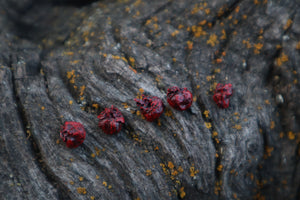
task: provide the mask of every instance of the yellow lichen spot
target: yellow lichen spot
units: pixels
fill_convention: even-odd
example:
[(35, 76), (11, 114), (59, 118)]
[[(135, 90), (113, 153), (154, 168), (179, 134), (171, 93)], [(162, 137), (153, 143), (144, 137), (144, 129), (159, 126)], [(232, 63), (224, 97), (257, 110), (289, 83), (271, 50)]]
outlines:
[(298, 82), (297, 78), (296, 80), (295, 78), (293, 81), (293, 84), (297, 84)]
[(299, 50), (300, 50), (300, 40), (296, 45), (296, 49)]
[(167, 110), (163, 113), (168, 117), (169, 117), (173, 115), (172, 111), (169, 109), (165, 109)]
[(218, 134), (215, 130), (214, 132), (213, 130), (212, 137), (214, 137), (218, 136)]
[(178, 34), (180, 33), (178, 32), (180, 31), (176, 30), (170, 34), (172, 35), (170, 36), (174, 37)]
[(60, 140), (58, 138), (56, 141), (56, 144), (59, 144), (60, 142)]
[(282, 52), (281, 56), (276, 59), (276, 64), (279, 66), (281, 66), (283, 63), (288, 61), (289, 60), (287, 55), (283, 52)]
[(270, 103), (270, 101), (269, 100), (265, 100), (265, 103), (269, 105)]
[(242, 126), (237, 124), (232, 128), (238, 129), (236, 130), (241, 130), (242, 128)]
[(74, 185), (74, 181), (72, 181), (68, 182), (72, 185)]
[(64, 52), (64, 56), (65, 55), (71, 56), (74, 55), (74, 52)]
[(117, 60), (121, 59), (121, 57), (117, 55), (112, 55), (112, 58)]
[(211, 9), (207, 8), (206, 7), (205, 12), (207, 15), (210, 14), (210, 10)]
[(133, 68), (130, 66), (129, 67), (130, 71), (131, 69), (136, 75), (137, 73), (137, 71)]
[(183, 29), (184, 27), (184, 25), (180, 24), (178, 25), (178, 29)]
[(230, 172), (230, 174), (236, 173), (235, 172), (235, 170), (233, 168)]
[(208, 117), (210, 112), (208, 111), (210, 110), (206, 110), (202, 113), (204, 114), (207, 119)]
[(85, 179), (83, 177), (79, 177), (79, 181), (83, 181)]
[(174, 168), (174, 164), (170, 161), (168, 163), (168, 167), (169, 169), (173, 169)]
[(202, 20), (202, 21), (197, 24), (201, 26), (202, 26), (206, 24), (207, 22), (207, 20)]
[(176, 61), (176, 58), (172, 58), (172, 60), (175, 64)]
[(195, 26), (191, 26), (193, 27), (191, 28), (194, 35), (194, 37), (198, 37), (203, 36), (207, 34), (203, 29), (201, 26), (199, 26), (193, 25)]
[(144, 93), (144, 89), (142, 88), (140, 88), (139, 91), (140, 93)]
[(70, 64), (76, 64), (80, 62), (80, 60), (73, 60), (75, 61), (70, 61)]
[(237, 199), (237, 194), (235, 193), (233, 193), (233, 198), (236, 199)]
[(181, 187), (179, 191), (180, 198), (183, 199), (186, 195), (186, 193), (184, 191), (184, 187)]
[(217, 35), (215, 34), (211, 34), (208, 40), (207, 39), (207, 44), (211, 45), (213, 47), (220, 42), (218, 40), (217, 38)]
[(95, 158), (96, 155), (93, 153), (91, 155), (92, 158)]
[(197, 101), (197, 97), (195, 95), (193, 98), (193, 102), (196, 102)]
[(106, 187), (107, 187), (107, 182), (105, 181), (104, 180), (102, 184)]
[(157, 145), (154, 149), (155, 151), (159, 150), (159, 147)]
[(80, 96), (83, 96), (84, 91), (86, 87), (86, 85), (85, 87), (84, 85), (80, 87)]
[(275, 123), (276, 122), (272, 121), (270, 123), (270, 128), (272, 131), (275, 127)]
[(193, 166), (191, 167), (190, 168), (190, 175), (191, 177), (195, 177), (196, 174), (199, 173), (199, 170), (195, 170), (195, 167)]
[(147, 169), (146, 172), (146, 176), (148, 176), (152, 175), (152, 171), (149, 169)]
[(225, 29), (222, 29), (221, 34), (222, 32), (222, 36), (220, 38), (221, 40), (225, 40), (227, 37)]
[(69, 104), (72, 105), (73, 103), (72, 99), (71, 101), (70, 99)]
[(247, 45), (246, 46), (249, 50), (252, 46), (249, 41), (249, 39), (247, 40), (243, 40), (242, 43)]
[(223, 167), (223, 165), (219, 165), (217, 168), (218, 171), (222, 171)]
[(200, 87), (200, 85), (197, 85), (196, 88), (199, 89)]
[(286, 30), (292, 25), (293, 21), (290, 19), (288, 19), (284, 27), (284, 30)]
[(261, 49), (262, 49), (263, 45), (262, 43), (256, 43), (258, 44), (254, 44), (254, 54), (259, 54)]
[(86, 194), (87, 193), (86, 188), (82, 187), (78, 187), (77, 189), (77, 193), (80, 194)]
[(260, 3), (259, 0), (254, 0), (254, 4), (257, 5), (261, 4)]
[(180, 165), (178, 168), (178, 172), (182, 173), (184, 171), (182, 167)]
[(46, 108), (43, 106), (42, 105), (41, 110), (44, 110)]
[(205, 122), (205, 125), (207, 129), (210, 129), (212, 126), (210, 122)]
[(97, 174), (96, 177), (97, 180), (100, 178)]
[(247, 19), (247, 15), (244, 14), (242, 17), (245, 21)]
[(295, 134), (291, 131), (288, 132), (288, 137), (290, 140), (294, 140), (295, 138)]
[(265, 148), (265, 152), (264, 159), (266, 159), (266, 158), (271, 156), (271, 154), (274, 149), (274, 147), (272, 147), (266, 146)]
[(193, 42), (191, 41), (187, 41), (187, 48), (190, 50), (194, 49), (193, 48)]
[(212, 80), (212, 76), (206, 76), (206, 80), (209, 81), (211, 81)]

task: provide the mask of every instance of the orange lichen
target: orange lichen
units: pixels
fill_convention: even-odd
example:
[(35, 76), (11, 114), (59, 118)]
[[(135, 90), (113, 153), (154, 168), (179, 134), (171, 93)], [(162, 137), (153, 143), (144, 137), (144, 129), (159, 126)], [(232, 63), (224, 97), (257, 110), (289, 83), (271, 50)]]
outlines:
[(284, 27), (284, 30), (286, 30), (292, 25), (293, 21), (290, 19), (288, 19)]
[(206, 110), (202, 113), (204, 114), (207, 119), (208, 117), (210, 112), (208, 111), (210, 110)]
[(242, 126), (237, 124), (232, 128), (239, 130), (243, 129), (242, 128)]
[(254, 44), (254, 54), (259, 54), (261, 49), (262, 49), (263, 45), (262, 43), (256, 43), (258, 44)]
[(195, 25), (191, 27), (192, 32), (194, 36), (194, 37), (198, 37), (207, 35), (207, 32), (203, 30), (204, 29), (200, 26), (197, 26)]
[(191, 41), (187, 41), (187, 48), (190, 50), (194, 49), (193, 48), (193, 42)]
[(281, 66), (283, 63), (288, 61), (289, 60), (287, 55), (283, 52), (282, 52), (280, 56), (280, 57), (277, 58), (276, 61), (277, 66)]
[(149, 169), (147, 169), (146, 172), (146, 176), (148, 176), (152, 175), (152, 171)]
[(288, 137), (290, 140), (294, 140), (295, 138), (295, 134), (291, 131), (288, 132)]
[(300, 50), (300, 40), (296, 45), (296, 49), (299, 50)]
[(217, 168), (218, 171), (222, 171), (223, 169), (223, 165), (219, 165)]
[(211, 123), (207, 122), (205, 122), (205, 125), (207, 129), (210, 129), (212, 127)]
[(217, 35), (215, 34), (211, 34), (208, 40), (207, 39), (207, 44), (208, 44), (213, 47), (220, 42), (218, 40), (217, 38)]
[(179, 191), (179, 195), (182, 200), (186, 195), (186, 193), (184, 191), (184, 187), (181, 187)]
[(86, 194), (87, 193), (86, 188), (82, 187), (79, 187), (76, 189), (78, 194)]
[(270, 128), (272, 131), (275, 127), (275, 123), (276, 122), (272, 121), (270, 123)]
[(195, 170), (195, 168), (196, 167), (192, 166), (190, 168), (190, 175), (191, 177), (195, 177), (196, 174), (199, 173), (199, 170)]

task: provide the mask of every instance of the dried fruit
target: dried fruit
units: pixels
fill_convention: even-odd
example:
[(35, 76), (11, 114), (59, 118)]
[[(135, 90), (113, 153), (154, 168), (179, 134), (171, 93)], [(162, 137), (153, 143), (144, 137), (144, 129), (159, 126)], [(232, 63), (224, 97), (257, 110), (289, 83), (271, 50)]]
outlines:
[(233, 93), (232, 88), (232, 84), (225, 84), (223, 87), (223, 84), (218, 83), (215, 90), (215, 94), (213, 95), (213, 99), (220, 108), (228, 108), (229, 106), (230, 101), (229, 98), (232, 94)]
[(112, 105), (111, 108), (105, 108), (105, 110), (99, 114), (98, 119), (99, 119), (99, 123), (98, 126), (107, 134), (111, 134), (109, 135), (116, 134), (121, 131), (122, 126), (125, 122), (124, 118), (121, 112), (117, 108)]
[(162, 114), (164, 110), (164, 105), (162, 101), (159, 97), (153, 96), (145, 96), (143, 93), (142, 98), (143, 99), (133, 99), (135, 100), (138, 107), (140, 108), (141, 112), (146, 119), (146, 120), (151, 122), (160, 117)]
[(167, 94), (167, 100), (170, 105), (171, 106), (176, 109), (182, 111), (187, 109), (190, 108), (193, 102), (193, 96), (191, 92), (186, 88), (179, 88), (175, 86), (169, 88)]
[(64, 127), (63, 125), (60, 132), (60, 136), (66, 144), (67, 147), (70, 148), (75, 148), (79, 146), (83, 143), (86, 136), (86, 132), (83, 125), (80, 123), (78, 122), (68, 121), (64, 123)]

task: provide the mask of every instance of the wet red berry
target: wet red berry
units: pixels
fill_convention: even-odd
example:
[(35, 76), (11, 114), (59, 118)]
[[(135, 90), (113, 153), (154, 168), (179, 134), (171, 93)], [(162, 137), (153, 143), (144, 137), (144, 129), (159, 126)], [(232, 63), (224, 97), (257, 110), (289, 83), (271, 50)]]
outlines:
[(175, 86), (174, 86), (170, 88), (169, 87), (167, 94), (167, 100), (171, 107), (175, 108), (175, 109), (183, 111), (191, 107), (193, 100), (193, 96), (191, 92), (186, 88), (179, 88)]
[(162, 114), (164, 110), (164, 105), (161, 99), (155, 96), (148, 96), (142, 95), (142, 99), (133, 99), (135, 100), (138, 107), (140, 108), (141, 112), (146, 119), (146, 120), (151, 122), (160, 117)]
[(64, 123), (64, 127), (63, 125), (60, 132), (60, 136), (66, 144), (67, 147), (70, 148), (75, 148), (79, 146), (83, 143), (86, 136), (86, 132), (83, 125), (80, 123), (78, 122), (68, 121)]
[(223, 87), (223, 84), (218, 83), (216, 87), (215, 92), (213, 96), (213, 99), (220, 108), (228, 108), (229, 106), (230, 101), (229, 98), (232, 94), (233, 93), (232, 88), (232, 84), (225, 84)]
[(117, 108), (112, 105), (111, 108), (105, 108), (105, 110), (99, 114), (98, 119), (99, 119), (99, 123), (98, 126), (107, 134), (111, 134), (109, 135), (116, 134), (121, 131), (122, 126), (125, 122), (124, 118), (122, 114)]

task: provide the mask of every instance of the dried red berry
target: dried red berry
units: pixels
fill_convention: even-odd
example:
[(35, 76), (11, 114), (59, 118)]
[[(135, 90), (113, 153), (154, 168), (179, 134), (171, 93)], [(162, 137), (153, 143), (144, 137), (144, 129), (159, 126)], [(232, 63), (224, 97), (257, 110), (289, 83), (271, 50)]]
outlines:
[(122, 114), (117, 108), (112, 105), (111, 108), (105, 108), (105, 110), (99, 114), (98, 119), (99, 119), (99, 123), (98, 126), (107, 134), (111, 134), (109, 135), (116, 134), (121, 130), (122, 126), (125, 122), (124, 118)]
[(68, 121), (64, 123), (64, 127), (63, 125), (60, 132), (60, 136), (66, 144), (67, 147), (70, 148), (75, 148), (79, 146), (83, 143), (86, 136), (86, 132), (83, 125), (80, 123), (78, 122)]
[(161, 99), (155, 96), (148, 96), (142, 95), (142, 99), (133, 99), (135, 100), (138, 107), (140, 108), (141, 112), (146, 119), (146, 120), (151, 122), (160, 117), (162, 114), (164, 110), (164, 105)]
[(218, 83), (215, 90), (215, 95), (214, 93), (213, 98), (217, 105), (221, 108), (228, 108), (229, 106), (230, 101), (229, 98), (232, 94), (232, 84), (225, 84), (223, 87), (223, 84)]
[(175, 86), (169, 88), (167, 94), (167, 100), (170, 105), (171, 106), (176, 109), (182, 111), (187, 109), (191, 107), (193, 100), (193, 96), (191, 92), (186, 88), (179, 88)]

